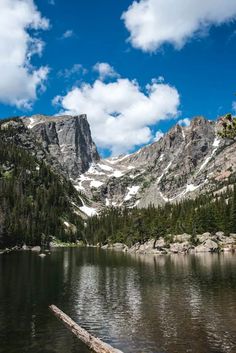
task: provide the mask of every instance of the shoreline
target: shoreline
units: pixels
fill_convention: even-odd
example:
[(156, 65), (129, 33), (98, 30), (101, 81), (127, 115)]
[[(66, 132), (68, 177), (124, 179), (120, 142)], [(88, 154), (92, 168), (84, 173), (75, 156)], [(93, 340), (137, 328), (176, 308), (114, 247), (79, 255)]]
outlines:
[(157, 239), (150, 239), (143, 243), (138, 242), (130, 247), (123, 243), (112, 243), (99, 246), (102, 249), (106, 250), (110, 250), (121, 251), (133, 254), (154, 255), (182, 254), (210, 253), (224, 253), (229, 252), (233, 253), (236, 252), (236, 234), (231, 233), (228, 237), (222, 232), (217, 232), (214, 234), (207, 232), (202, 234), (196, 235), (193, 243), (193, 237), (186, 233), (165, 238), (161, 237)]
[(57, 248), (80, 248), (84, 247), (87, 248), (91, 247), (106, 250), (120, 251), (126, 253), (134, 254), (151, 255), (187, 254), (206, 253), (232, 253), (236, 252), (236, 234), (231, 233), (231, 234), (227, 236), (222, 232), (217, 232), (214, 234), (208, 232), (194, 236), (194, 238), (190, 235), (185, 233), (178, 235), (165, 237), (161, 237), (157, 239), (150, 239), (143, 243), (138, 242), (130, 247), (123, 243), (119, 242), (103, 244), (84, 244), (81, 240), (75, 243), (55, 241), (51, 242), (49, 249), (44, 249), (40, 246), (28, 246), (25, 244), (22, 246), (15, 246), (11, 248), (0, 249), (0, 255), (16, 251), (28, 251), (37, 252), (41, 255), (47, 253), (49, 254), (52, 249)]

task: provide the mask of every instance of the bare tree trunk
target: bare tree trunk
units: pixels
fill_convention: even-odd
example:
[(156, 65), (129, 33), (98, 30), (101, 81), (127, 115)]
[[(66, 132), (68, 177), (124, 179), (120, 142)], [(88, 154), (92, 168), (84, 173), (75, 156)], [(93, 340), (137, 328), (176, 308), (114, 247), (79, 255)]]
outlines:
[(66, 327), (86, 345), (93, 351), (96, 353), (124, 353), (119, 350), (114, 348), (108, 344), (95, 337), (91, 335), (84, 329), (74, 322), (71, 318), (58, 308), (54, 305), (52, 305), (48, 307), (60, 321), (61, 320)]

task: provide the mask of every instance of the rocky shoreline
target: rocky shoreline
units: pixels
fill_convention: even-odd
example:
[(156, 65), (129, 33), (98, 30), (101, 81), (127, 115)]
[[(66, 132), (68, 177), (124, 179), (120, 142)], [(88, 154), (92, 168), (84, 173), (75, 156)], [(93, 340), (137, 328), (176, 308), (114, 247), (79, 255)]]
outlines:
[[(138, 242), (130, 247), (123, 243), (111, 243), (103, 245), (99, 244), (95, 245), (85, 245), (79, 241), (76, 243), (67, 243), (54, 241), (50, 242), (50, 248), (67, 247), (96, 247), (105, 250), (113, 250), (136, 254), (150, 254), (155, 255), (178, 254), (210, 253), (231, 252), (236, 252), (236, 234), (231, 233), (231, 234), (227, 236), (222, 232), (217, 232), (214, 234), (208, 232), (194, 236), (185, 233), (174, 236), (170, 235), (166, 237), (161, 237), (157, 239), (151, 239), (143, 243)], [(40, 246), (28, 246), (24, 244), (23, 246), (15, 246), (11, 248), (0, 249), (0, 254), (9, 253), (13, 251), (29, 251), (38, 252), (40, 256), (45, 253), (50, 253), (48, 249), (43, 251)]]
[(202, 234), (201, 234), (194, 237), (188, 234), (184, 234), (172, 236), (165, 238), (161, 237), (157, 240), (151, 239), (144, 243), (137, 243), (130, 247), (122, 243), (107, 244), (100, 247), (105, 250), (109, 249), (113, 250), (139, 254), (151, 254), (155, 255), (176, 254), (210, 253), (229, 252), (236, 252), (236, 234), (231, 234), (227, 236), (222, 232), (217, 232), (214, 234), (207, 232)]

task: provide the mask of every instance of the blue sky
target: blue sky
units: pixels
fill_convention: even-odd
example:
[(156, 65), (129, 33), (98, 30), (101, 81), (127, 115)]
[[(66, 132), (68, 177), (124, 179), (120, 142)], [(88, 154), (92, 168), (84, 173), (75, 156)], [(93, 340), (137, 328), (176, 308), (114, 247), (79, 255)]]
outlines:
[[(44, 45), (36, 54), (31, 56), (30, 65), (27, 69), (31, 74), (40, 67), (48, 68), (34, 85), (35, 91), (19, 92), (27, 81), (17, 81), (18, 75), (14, 78), (12, 69), (9, 80), (13, 86), (4, 87), (4, 81), (0, 87), (0, 118), (15, 115), (31, 115), (35, 113), (55, 114), (61, 111), (76, 113), (90, 113), (92, 132), (99, 147), (106, 155), (111, 152), (117, 154), (134, 150), (139, 146), (154, 141), (156, 131), (165, 132), (180, 119), (201, 115), (211, 119), (231, 111), (236, 87), (236, 4), (229, 0), (229, 12), (219, 11), (208, 18), (206, 14), (211, 10), (211, 0), (205, 0), (209, 8), (199, 10), (197, 20), (194, 15), (187, 20), (183, 0), (179, 4), (183, 3), (180, 13), (172, 14), (171, 20), (176, 21), (176, 28), (166, 28), (171, 4), (171, 0), (168, 0), (170, 7), (161, 11), (160, 3), (164, 0), (141, 0), (139, 6), (149, 3), (145, 10), (155, 14), (152, 25), (154, 29), (151, 39), (144, 36), (152, 30), (149, 23), (144, 22), (137, 32), (134, 21), (134, 16), (141, 16), (141, 24), (145, 14), (142, 8), (133, 9), (133, 1), (129, 0), (116, 1), (108, 0), (74, 0), (70, 1), (22, 0), (31, 6), (28, 12), (37, 13), (41, 18), (36, 25), (26, 21), (23, 25), (19, 22), (19, 28), (33, 38), (38, 38)], [(127, 78), (127, 87), (123, 89), (122, 82), (117, 83), (127, 96), (135, 87), (145, 101), (146, 97), (150, 98), (146, 85), (151, 85), (153, 90), (173, 88), (171, 92), (164, 92), (165, 107), (151, 110), (144, 108), (143, 114), (150, 114), (146, 121), (139, 122), (143, 117), (137, 112), (136, 124), (126, 101), (122, 98), (123, 110), (119, 111), (114, 101), (112, 107), (105, 101), (112, 98), (106, 94), (110, 91), (113, 98), (119, 88), (107, 85)], [(114, 72), (107, 72), (106, 77), (101, 78), (101, 72), (93, 67), (97, 63), (108, 63)], [(98, 105), (100, 110), (90, 108), (90, 97), (100, 96), (100, 88), (102, 93), (102, 108)], [(8, 79), (7, 71), (0, 59), (0, 73), (4, 73), (5, 83)], [(8, 98), (11, 94), (11, 87), (18, 84), (16, 96), (21, 98)], [(139, 98), (138, 92), (130, 96), (130, 104), (135, 105)], [(91, 86), (86, 90), (82, 90), (83, 104), (78, 99), (81, 88), (86, 84)], [(4, 0), (2, 6), (11, 7), (17, 0)], [(160, 33), (166, 33), (166, 29), (174, 31), (169, 38), (165, 34), (161, 37)], [(109, 114), (101, 126), (102, 112)], [(185, 33), (177, 33), (179, 26), (186, 27)], [(7, 40), (4, 32), (0, 37), (0, 50), (2, 41)], [(119, 123), (109, 120), (116, 119), (119, 114), (123, 116)], [(18, 65), (29, 65), (25, 58)], [(123, 13), (127, 14), (126, 19), (120, 19)], [(217, 0), (221, 5), (225, 8), (224, 1)], [(121, 135), (113, 141), (113, 134)], [(97, 79), (99, 83), (95, 90), (94, 83)], [(194, 6), (198, 6), (196, 0), (191, 0)], [(43, 18), (47, 18), (47, 24), (41, 22)], [(70, 100), (64, 98), (72, 92)], [(43, 81), (44, 89), (38, 89)], [(13, 21), (16, 14), (11, 12), (12, 19)], [(29, 47), (25, 51), (25, 55), (30, 51)], [(88, 111), (79, 110), (88, 107)], [(158, 99), (151, 104), (158, 104)], [(17, 6), (13, 11), (19, 12)], [(96, 111), (100, 120), (96, 119)], [(177, 92), (178, 96), (172, 97)], [(181, 17), (181, 23), (177, 24)], [(93, 99), (91, 105), (95, 105)]]

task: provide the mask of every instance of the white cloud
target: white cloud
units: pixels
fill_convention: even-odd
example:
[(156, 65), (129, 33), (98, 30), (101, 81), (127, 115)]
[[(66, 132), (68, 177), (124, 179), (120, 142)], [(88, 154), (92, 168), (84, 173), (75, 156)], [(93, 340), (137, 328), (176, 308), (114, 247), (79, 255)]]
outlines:
[(62, 35), (61, 39), (66, 39), (70, 38), (74, 36), (74, 31), (72, 30), (66, 30)]
[[(30, 62), (32, 56), (36, 54), (41, 55), (43, 48), (43, 42), (37, 37), (33, 36), (32, 30), (48, 29), (49, 25), (48, 20), (42, 17), (32, 0), (23, 0), (19, 1), (11, 0), (1, 0), (0, 11), (0, 98), (0, 102), (7, 104), (14, 105), (18, 107), (29, 107), (37, 97), (37, 90), (44, 88), (43, 84), (47, 77), (49, 69), (45, 67), (34, 68)], [(30, 34), (27, 30), (31, 30)]]
[(232, 104), (232, 109), (235, 114), (236, 112), (236, 102), (235, 100)]
[(101, 63), (99, 62), (95, 64), (93, 68), (95, 72), (96, 71), (97, 71), (99, 75), (99, 79), (103, 81), (104, 80), (107, 78), (110, 78), (119, 77), (119, 76), (112, 66), (110, 64), (103, 62)]
[(151, 142), (153, 138), (151, 131), (150, 126), (154, 125), (162, 119), (166, 119), (178, 116), (179, 98), (179, 94), (175, 88), (165, 84), (153, 82), (146, 86), (145, 92), (142, 91), (137, 82), (124, 78), (118, 78), (113, 82), (105, 83), (98, 79), (92, 84), (83, 83), (80, 87), (75, 87), (64, 96), (59, 96), (55, 97), (53, 102), (60, 105), (64, 113), (72, 114), (81, 114), (86, 113), (91, 127), (93, 138), (99, 147), (109, 149), (113, 155), (118, 155), (130, 151), (136, 146)]
[(154, 141), (159, 141), (164, 135), (164, 133), (160, 130), (158, 130), (155, 135)]
[(188, 118), (183, 118), (185, 119), (180, 119), (178, 122), (179, 125), (184, 126), (189, 126), (191, 122), (192, 121)]
[(141, 0), (139, 1), (133, 1), (127, 11), (123, 13), (122, 18), (124, 20), (126, 28), (129, 30), (130, 34), (129, 40), (133, 46), (147, 52), (151, 52), (155, 51), (165, 43), (169, 43), (180, 50), (191, 37), (201, 35), (206, 32), (213, 25), (217, 26), (230, 21), (236, 18), (236, 0), (206, 0), (202, 1), (196, 0)]
[(71, 68), (62, 70), (58, 72), (58, 76), (61, 77), (63, 77), (67, 79), (71, 77), (72, 76), (80, 74), (85, 75), (87, 73), (87, 69), (86, 69), (80, 64), (74, 64)]

